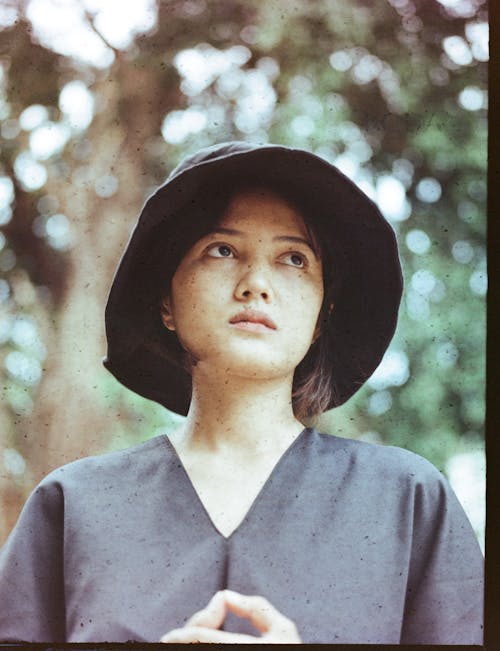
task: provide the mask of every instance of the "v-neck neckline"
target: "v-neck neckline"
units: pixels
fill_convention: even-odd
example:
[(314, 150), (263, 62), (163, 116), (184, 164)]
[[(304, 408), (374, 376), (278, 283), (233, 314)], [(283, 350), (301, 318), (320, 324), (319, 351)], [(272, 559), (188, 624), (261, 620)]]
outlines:
[(226, 536), (219, 530), (198, 493), (193, 482), (190, 477), (183, 462), (168, 435), (163, 435), (166, 441), (178, 464), (177, 464), (189, 487), (197, 503), (211, 527), (224, 541), (229, 542), (232, 537), (235, 536), (248, 520), (256, 509), (263, 496), (269, 491), (268, 487), (272, 482), (278, 472), (299, 442), (304, 436), (306, 432), (312, 432), (311, 428), (305, 427), (282, 453), (273, 467), (247, 510), (235, 528)]

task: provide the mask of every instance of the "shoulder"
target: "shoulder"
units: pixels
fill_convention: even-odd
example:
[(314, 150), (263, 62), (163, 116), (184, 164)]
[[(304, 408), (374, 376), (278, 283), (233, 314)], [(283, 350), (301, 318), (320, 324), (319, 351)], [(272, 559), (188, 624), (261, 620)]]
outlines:
[(64, 465), (56, 469), (47, 475), (35, 489), (34, 493), (42, 493), (58, 491), (66, 492), (72, 488), (84, 490), (123, 482), (135, 482), (138, 476), (154, 472), (154, 466), (161, 462), (168, 450), (165, 436), (157, 436), (145, 442), (126, 449), (83, 458)]
[(429, 484), (439, 484), (446, 481), (441, 472), (431, 463), (426, 459), (413, 452), (399, 447), (370, 443), (353, 439), (343, 438), (311, 430), (311, 441), (316, 450), (317, 455), (324, 458), (327, 463), (334, 463), (338, 468), (339, 464), (349, 469), (350, 474), (361, 474), (365, 476), (374, 478), (378, 483), (392, 481), (416, 484), (420, 483)]
[[(24, 546), (34, 535), (38, 545), (63, 535), (67, 528), (75, 530), (95, 529), (96, 523), (120, 516), (129, 517), (131, 503), (138, 511), (151, 501), (151, 496), (160, 493), (166, 475), (158, 470), (159, 466), (171, 465), (172, 458), (166, 437), (159, 436), (133, 447), (119, 451), (83, 458), (60, 467), (47, 475), (34, 489), (23, 507), (19, 520), (11, 535), (11, 545), (18, 545), (21, 539)], [(170, 458), (170, 464), (164, 462)], [(108, 531), (103, 524), (103, 531)]]
[(426, 459), (410, 451), (401, 448), (341, 438), (313, 431), (311, 445), (313, 462), (311, 475), (317, 478), (318, 487), (327, 485), (342, 491), (354, 502), (365, 505), (369, 518), (369, 511), (397, 519), (399, 523), (406, 522), (412, 527), (411, 522), (417, 522), (421, 527), (419, 535), (426, 535), (440, 525), (457, 531), (457, 539), (463, 535), (475, 540), (472, 530), (461, 505), (444, 475)]

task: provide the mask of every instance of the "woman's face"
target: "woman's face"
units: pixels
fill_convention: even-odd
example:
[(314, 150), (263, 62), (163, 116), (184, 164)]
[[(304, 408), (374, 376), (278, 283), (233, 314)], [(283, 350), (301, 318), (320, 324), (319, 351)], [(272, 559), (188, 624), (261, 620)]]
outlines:
[(316, 328), (323, 297), (322, 265), (301, 215), (281, 197), (269, 191), (256, 189), (237, 194), (228, 205), (223, 217), (210, 233), (200, 239), (185, 255), (172, 279), (170, 296), (165, 299), (162, 317), (166, 327), (175, 331), (182, 345), (200, 365), (211, 365), (234, 375), (264, 379), (292, 376), (296, 367), (306, 354), (317, 333)]

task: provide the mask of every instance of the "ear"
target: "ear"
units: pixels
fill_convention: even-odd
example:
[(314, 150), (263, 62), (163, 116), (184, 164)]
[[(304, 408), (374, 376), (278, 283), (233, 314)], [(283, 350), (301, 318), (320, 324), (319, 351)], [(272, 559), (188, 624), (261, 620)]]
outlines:
[(161, 301), (160, 308), (160, 312), (162, 321), (164, 325), (167, 329), (171, 331), (175, 331), (175, 326), (173, 316), (170, 309), (169, 300), (168, 296), (164, 296)]

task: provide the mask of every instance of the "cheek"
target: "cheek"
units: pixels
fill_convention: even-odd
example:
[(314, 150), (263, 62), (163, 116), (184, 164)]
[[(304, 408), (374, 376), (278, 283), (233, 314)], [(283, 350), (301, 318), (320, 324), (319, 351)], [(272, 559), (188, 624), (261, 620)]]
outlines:
[(288, 295), (286, 303), (287, 321), (287, 325), (290, 338), (290, 352), (295, 352), (300, 359), (306, 354), (309, 348), (318, 335), (318, 321), (323, 299), (323, 288), (321, 283), (317, 285), (303, 285), (297, 288)]
[(319, 282), (308, 282), (306, 283), (299, 283), (289, 291), (286, 299), (286, 303), (290, 310), (299, 321), (304, 329), (308, 330), (311, 323), (313, 329), (315, 329), (320, 310), (323, 302), (324, 293), (323, 290), (323, 284)]
[(218, 307), (222, 302), (222, 296), (224, 289), (221, 282), (213, 283), (208, 274), (184, 273), (176, 273), (172, 279), (170, 305), (177, 335), (184, 347), (188, 347), (202, 336), (211, 330), (211, 326), (218, 320)]

